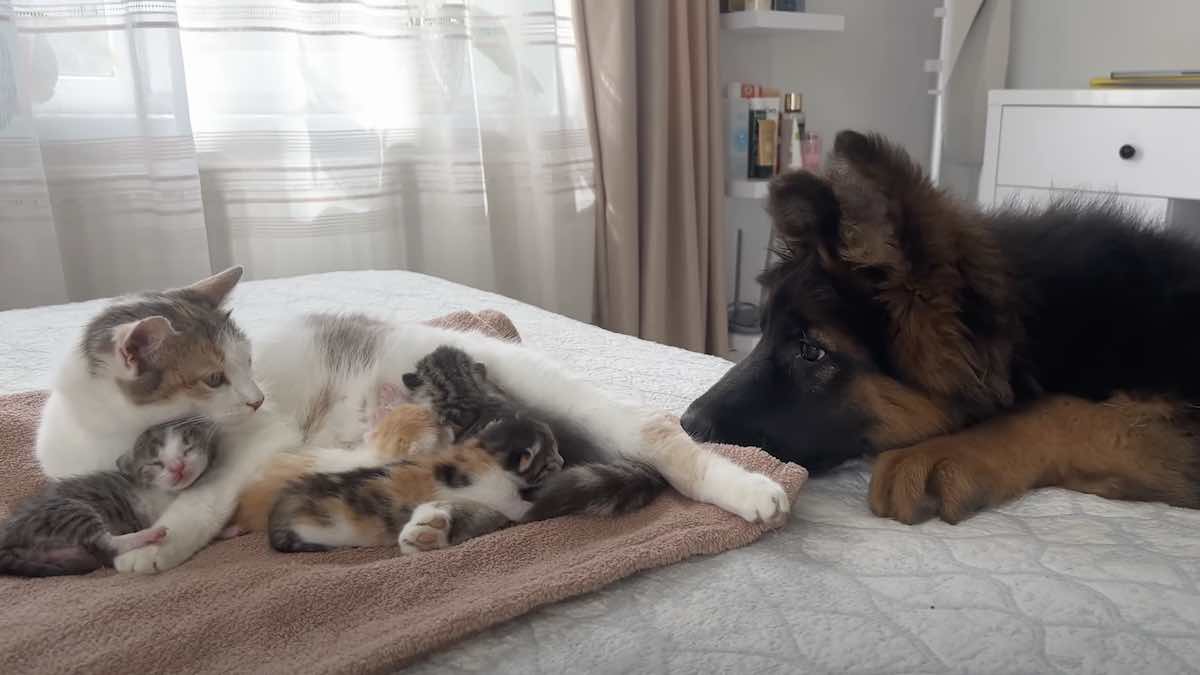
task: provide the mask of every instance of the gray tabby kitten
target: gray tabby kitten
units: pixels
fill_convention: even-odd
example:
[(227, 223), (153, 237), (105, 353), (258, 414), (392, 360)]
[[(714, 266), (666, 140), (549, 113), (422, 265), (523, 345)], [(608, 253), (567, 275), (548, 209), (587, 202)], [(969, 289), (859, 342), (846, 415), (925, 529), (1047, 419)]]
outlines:
[(20, 504), (0, 527), (0, 573), (21, 576), (52, 576), (87, 573), (112, 564), (114, 558), (122, 553), (164, 540), (168, 529), (152, 526), (172, 502), (175, 494), (193, 485), (215, 460), (219, 444), (215, 426), (207, 419), (197, 418), (156, 425), (139, 435), (132, 449), (118, 459), (116, 470), (98, 472), (52, 481), (43, 491)]
[[(568, 424), (547, 417), (548, 433), (552, 432), (568, 468), (538, 479), (523, 495), (533, 503), (523, 520), (531, 521), (578, 513), (602, 516), (621, 514), (639, 509), (654, 499), (666, 486), (666, 481), (656, 469), (644, 463), (623, 459), (603, 463), (587, 461), (596, 455), (585, 438)], [(414, 373), (406, 373), (402, 379), (416, 401), (431, 405), (442, 424), (451, 430), (456, 441), (476, 435), (489, 424), (502, 419), (543, 417), (507, 395), (497, 384), (487, 378), (486, 367), (459, 349), (443, 345), (418, 362)]]
[(402, 380), (416, 402), (430, 405), (437, 415), (438, 423), (451, 431), (453, 443), (477, 436), (484, 428), (495, 421), (525, 416), (525, 411), (497, 385), (488, 379), (486, 367), (460, 349), (443, 345), (417, 362), (415, 372), (403, 374)]

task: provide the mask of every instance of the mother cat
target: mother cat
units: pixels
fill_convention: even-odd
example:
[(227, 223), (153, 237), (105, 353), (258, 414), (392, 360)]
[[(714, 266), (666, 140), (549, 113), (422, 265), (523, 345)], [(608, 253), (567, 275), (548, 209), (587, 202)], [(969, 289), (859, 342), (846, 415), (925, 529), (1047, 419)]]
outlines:
[(556, 424), (556, 435), (578, 438), (593, 456), (579, 459), (603, 460), (623, 456), (651, 464), (683, 495), (721, 507), (751, 521), (777, 522), (788, 515), (788, 501), (782, 488), (765, 476), (746, 471), (694, 443), (671, 417), (618, 403), (530, 349), (482, 336), (411, 323), (392, 323), (360, 316), (307, 315), (281, 326), (275, 336), (255, 346), (253, 371), (250, 344), (222, 306), (243, 273), (237, 266), (184, 288), (121, 298), (86, 325), (80, 347), (68, 355), (61, 366), (39, 427), (36, 456), (46, 474), (58, 477), (110, 468), (146, 427), (199, 413), (220, 422), (227, 456), (207, 482), (181, 494), (157, 523), (171, 533), (165, 542), (128, 552), (114, 560), (118, 571), (148, 573), (169, 569), (185, 561), (217, 535), (234, 510), (239, 492), (273, 453), (284, 451), (320, 451), (328, 468), (359, 466), (372, 460), (348, 449), (363, 437), (367, 414), (381, 383), (398, 383), (420, 358), (444, 343), (469, 352), (505, 390)]

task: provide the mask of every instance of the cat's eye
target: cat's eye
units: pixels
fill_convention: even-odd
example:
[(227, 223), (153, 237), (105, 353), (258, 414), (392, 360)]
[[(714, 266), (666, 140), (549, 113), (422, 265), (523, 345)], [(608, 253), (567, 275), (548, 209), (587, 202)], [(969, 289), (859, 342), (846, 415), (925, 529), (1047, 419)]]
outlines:
[(825, 350), (818, 346), (808, 341), (801, 341), (799, 344), (799, 356), (805, 360), (811, 362), (815, 362), (823, 358), (826, 354)]
[(228, 382), (223, 372), (209, 374), (204, 380), (205, 384), (209, 387), (214, 389), (224, 385)]

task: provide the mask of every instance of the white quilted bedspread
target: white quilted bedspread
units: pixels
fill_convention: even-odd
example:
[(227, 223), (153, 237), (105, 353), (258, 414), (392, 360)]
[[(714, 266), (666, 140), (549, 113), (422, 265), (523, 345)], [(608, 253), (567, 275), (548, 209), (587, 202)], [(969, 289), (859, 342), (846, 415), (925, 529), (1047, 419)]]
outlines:
[[(415, 672), (551, 673), (596, 672), (692, 673), (696, 672), (983, 673), (1170, 673), (1200, 670), (1200, 512), (1151, 505), (1118, 503), (1059, 490), (1044, 490), (954, 527), (938, 522), (909, 527), (871, 517), (864, 502), (868, 473), (859, 464), (808, 483), (787, 527), (747, 548), (646, 573), (593, 594), (544, 609), (488, 631), (412, 667)], [(603, 387), (679, 412), (723, 373), (728, 362), (616, 335), (498, 296), (415, 274), (400, 272), (350, 272), (242, 284), (234, 300), (235, 316), (253, 339), (278, 318), (305, 310), (361, 310), (419, 320), (457, 309), (497, 308), (509, 314), (530, 346), (548, 352)], [(0, 393), (43, 387), (59, 351), (73, 347), (81, 325), (101, 304), (93, 302), (0, 313)]]

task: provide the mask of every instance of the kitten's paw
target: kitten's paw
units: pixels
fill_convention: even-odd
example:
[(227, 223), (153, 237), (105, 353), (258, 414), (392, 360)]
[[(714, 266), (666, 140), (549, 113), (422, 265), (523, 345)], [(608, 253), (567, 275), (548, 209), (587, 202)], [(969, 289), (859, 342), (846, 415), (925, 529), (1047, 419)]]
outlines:
[(148, 528), (135, 532), (111, 537), (111, 544), (117, 555), (118, 555), (147, 546), (161, 543), (167, 537), (167, 528), (162, 526)]
[(449, 537), (451, 514), (449, 509), (439, 504), (427, 503), (419, 506), (414, 510), (408, 522), (401, 531), (398, 540), (401, 554), (406, 555), (445, 548), (449, 545)]
[(225, 528), (218, 534), (217, 539), (222, 540), (235, 538), (246, 534), (250, 531), (237, 525), (230, 525)]
[(750, 522), (766, 524), (770, 526), (777, 526), (785, 522), (790, 513), (790, 504), (785, 490), (777, 482), (762, 474), (748, 472), (738, 467), (732, 465), (721, 468), (718, 475), (713, 478), (712, 488), (717, 498), (713, 501), (716, 505), (737, 515)]

